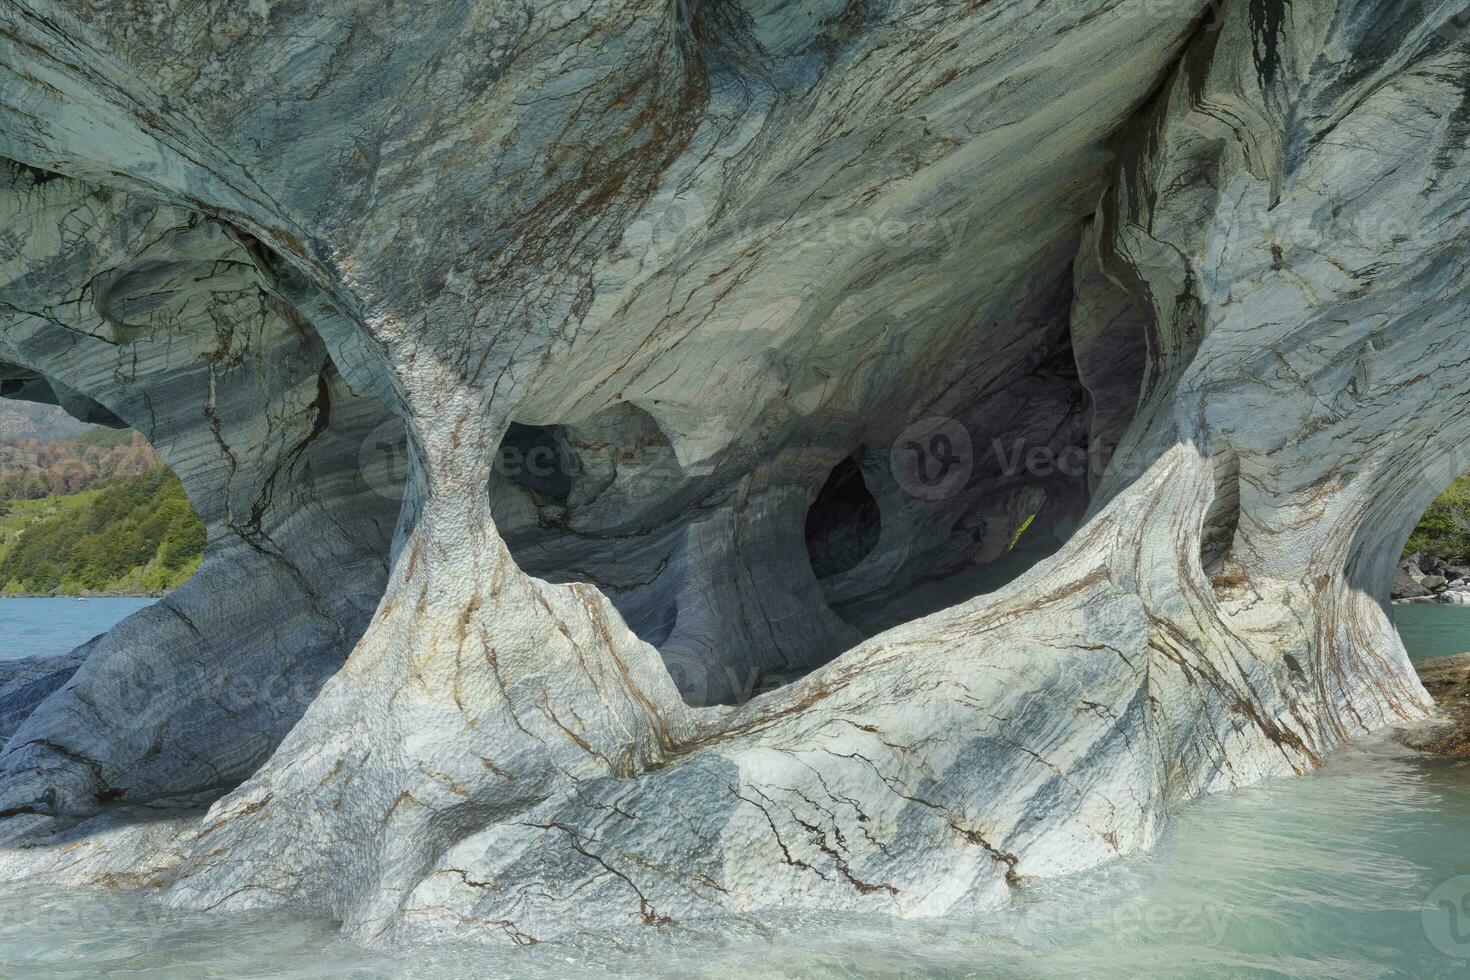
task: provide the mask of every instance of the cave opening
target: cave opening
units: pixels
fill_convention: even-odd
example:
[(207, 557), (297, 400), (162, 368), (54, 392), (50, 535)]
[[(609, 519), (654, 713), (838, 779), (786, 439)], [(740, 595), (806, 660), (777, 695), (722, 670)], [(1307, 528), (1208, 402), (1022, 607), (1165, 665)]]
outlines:
[(565, 507), (569, 501), (574, 478), (580, 469), (580, 458), (567, 441), (565, 426), (537, 426), (511, 422), (502, 440), (494, 462), (496, 470), (512, 483), (531, 494), (538, 505)]
[(599, 589), (638, 637), (658, 648), (669, 638), (678, 614), (679, 563), (684, 534), (676, 519), (689, 507), (694, 494), (667, 438), (652, 416), (632, 404), (624, 404), (575, 423), (554, 424), (511, 423), (495, 453), (489, 491), (496, 525), (520, 570), (552, 584), (587, 583)]
[[(86, 766), (51, 785), (38, 807), (57, 814), (167, 799), (167, 807), (205, 804), (244, 780), (269, 756), (354, 648), (384, 597), (393, 540), (405, 497), (404, 427), (381, 399), (387, 389), (343, 376), (318, 330), (338, 315), (260, 254), (249, 236), (205, 214), (138, 202), (66, 178), (46, 183), (46, 194), (22, 194), (39, 235), (83, 212), (103, 230), (56, 276), (23, 276), (6, 282), (10, 336), (0, 364), (0, 396), (50, 407), (55, 418), (89, 425), (58, 437), (85, 466), (44, 456), (45, 504), (10, 501), (0, 520), (19, 519), (23, 526), (0, 539), (0, 592), (39, 595), (37, 632), (0, 654), (31, 661), (8, 661), (0, 688), (0, 737), (7, 737), (5, 772), (39, 770), (84, 757)], [(173, 719), (190, 718), (186, 732)]]
[(1111, 406), (1106, 426), (1099, 427), (1100, 392), (1137, 404), (1133, 374), (1108, 387), (1112, 365), (1091, 362), (1086, 385), (1071, 332), (1072, 284), (1068, 273), (1044, 290), (1023, 320), (1025, 341), (1001, 364), (978, 369), (952, 392), (953, 404), (853, 421), (863, 441), (827, 469), (812, 473), (809, 449), (765, 447), (753, 458), (730, 453), (716, 467), (691, 467), (679, 460), (668, 437), (649, 411), (626, 402), (576, 422), (511, 425), (498, 450), (490, 490), (495, 521), (521, 570), (551, 583), (589, 583), (600, 590), (638, 636), (658, 649), (690, 703), (733, 703), (797, 679), (882, 631), (1007, 586), (1064, 545), (1087, 511), (1104, 459), (1094, 446), (1117, 442), (1126, 412)]
[(101, 635), (188, 581), (200, 565), (208, 539), (205, 528), (176, 475), (145, 437), (95, 404), (82, 408), (68, 392), (70, 407), (89, 422), (63, 409), (47, 380), (7, 366), (0, 412), (0, 615), (13, 639), (0, 650), (0, 683), (27, 679), (14, 696), (0, 698), (0, 745), (21, 725), (37, 702), (59, 689), (72, 675)]
[[(872, 415), (821, 419), (820, 465), (808, 420), (796, 416), (737, 452), (690, 440), (688, 408), (622, 402), (579, 419), (525, 418), (510, 425), (498, 450), (489, 493), (497, 525), (520, 569), (549, 583), (590, 583), (603, 593), (637, 635), (660, 651), (690, 703), (738, 702), (804, 675), (883, 631), (1009, 586), (1063, 547), (1086, 516), (1139, 405), (1146, 325), (1127, 295), (1095, 268), (1073, 268), (1071, 245), (1018, 303), (1007, 331), (1017, 339), (1001, 351), (976, 337), (958, 338), (946, 354), (951, 375), (940, 393), (921, 376)], [(1202, 559), (1208, 567), (1229, 546), (1235, 484), (1224, 479)], [(838, 437), (847, 455), (825, 455)], [(670, 433), (686, 441), (676, 454)]]
[[(101, 410), (79, 413), (92, 421), (83, 422), (56, 404), (8, 399), (0, 409), (0, 595), (155, 598), (174, 590), (190, 578), (204, 557), (206, 529), (176, 474), (143, 435)], [(74, 612), (91, 627), (99, 622), (96, 615), (68, 606), (55, 608), (62, 619)], [(9, 382), (36, 398), (45, 382), (23, 383), (13, 378)]]
[[(1405, 735), (1406, 744), (1420, 750), (1463, 759), (1470, 756), (1470, 683), (1470, 543), (1470, 459), (1463, 450), (1451, 450), (1421, 473), (1403, 472), (1395, 477), (1403, 483), (1397, 493), (1385, 495), (1380, 502), (1385, 510), (1412, 515), (1412, 530), (1390, 517), (1365, 523), (1349, 573), (1358, 589), (1372, 589), (1375, 601), (1384, 604), (1397, 637), (1418, 678), (1447, 724), (1424, 726)], [(1446, 482), (1445, 473), (1452, 470), (1458, 474)]]
[(1412, 662), (1463, 654), (1470, 649), (1470, 470), (1455, 477), (1424, 509), (1396, 557), (1389, 594), (1393, 620)]
[(855, 458), (849, 455), (835, 466), (807, 512), (804, 539), (813, 572), (819, 581), (856, 568), (877, 546), (881, 536), (882, 522), (878, 503), (868, 488)]
[[(1093, 390), (1084, 381), (1068, 318), (1074, 296), (1069, 276), (1040, 293), (1025, 323), (1027, 341), (995, 375), (977, 377), (944, 415), (926, 407), (923, 417), (896, 420), (881, 427), (885, 438), (872, 440), (851, 458), (877, 503), (876, 546), (858, 562), (819, 577), (828, 605), (863, 638), (1008, 586), (1063, 546), (1086, 513), (1102, 462), (1094, 449), (1104, 438), (1098, 427), (1098, 390), (1109, 390), (1093, 376)], [(1106, 441), (1116, 441), (1118, 419), (1113, 417)]]

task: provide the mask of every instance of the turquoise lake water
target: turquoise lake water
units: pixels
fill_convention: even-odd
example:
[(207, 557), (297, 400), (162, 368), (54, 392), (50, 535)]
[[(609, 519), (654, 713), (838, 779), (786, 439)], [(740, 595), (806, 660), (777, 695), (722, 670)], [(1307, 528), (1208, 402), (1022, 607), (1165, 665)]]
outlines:
[[(654, 930), (523, 948), (369, 953), (339, 939), (330, 923), (281, 914), (234, 916), (169, 913), (130, 895), (23, 890), (0, 893), (0, 977), (294, 977), (361, 978), (604, 977), (1046, 977), (1147, 976), (1232, 977), (1470, 977), (1470, 763), (1416, 754), (1384, 739), (1340, 750), (1317, 772), (1199, 801), (1176, 816), (1160, 848), (1085, 876), (1026, 888), (1011, 907), (970, 918), (916, 922), (838, 915), (771, 916), (668, 932)], [(1415, 657), (1470, 650), (1470, 608), (1396, 607), (1396, 618)], [(35, 614), (59, 628), (72, 608), (40, 599)], [(0, 618), (0, 644), (11, 642), (6, 620)]]
[(124, 617), (158, 600), (131, 598), (0, 598), (0, 660), (63, 654), (110, 628)]
[(1437, 603), (1392, 606), (1392, 617), (1411, 659), (1417, 661), (1470, 652), (1470, 606), (1453, 605)]

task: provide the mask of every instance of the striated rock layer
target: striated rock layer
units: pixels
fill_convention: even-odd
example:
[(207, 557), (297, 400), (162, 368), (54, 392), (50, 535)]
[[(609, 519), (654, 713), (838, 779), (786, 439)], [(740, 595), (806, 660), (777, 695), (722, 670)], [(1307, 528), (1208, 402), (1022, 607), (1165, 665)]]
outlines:
[(331, 915), (368, 943), (463, 937), (524, 944), (576, 930), (670, 926), (702, 916), (805, 906), (933, 916), (1000, 902), (1030, 880), (1077, 872), (1154, 843), (1175, 807), (1201, 794), (1314, 767), (1335, 744), (1431, 711), (1384, 611), (1401, 547), (1421, 511), (1467, 462), (1470, 61), (1463, 4), (1257, 0), (660, 2), (200, 3), (120, 17), (109, 3), (0, 1), (0, 340), (4, 395), (58, 402), (79, 417), (138, 427), (175, 467), (211, 532), (205, 563), (187, 586), (73, 655), (69, 680), (30, 665), (0, 684), (7, 739), (0, 766), (0, 875), (150, 885), (172, 904), (228, 910), (284, 902)]

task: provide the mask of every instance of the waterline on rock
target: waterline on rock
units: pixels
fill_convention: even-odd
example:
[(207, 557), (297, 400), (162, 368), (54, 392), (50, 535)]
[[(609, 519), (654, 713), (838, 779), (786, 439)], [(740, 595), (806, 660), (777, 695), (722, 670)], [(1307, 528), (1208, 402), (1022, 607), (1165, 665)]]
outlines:
[[(1460, 845), (1470, 832), (1470, 763), (1418, 754), (1385, 739), (1333, 753), (1319, 771), (1197, 801), (1176, 815), (1159, 849), (1086, 874), (1022, 888), (1010, 907), (971, 918), (912, 921), (848, 914), (804, 913), (697, 922), (511, 949), (447, 948), (371, 951), (344, 940), (334, 922), (282, 913), (212, 914), (171, 911), (137, 892), (87, 892), (23, 886), (0, 895), (0, 975), (79, 976), (119, 970), (147, 976), (416, 977), (721, 976), (736, 971), (778, 976), (920, 975), (1067, 976), (1154, 972), (1216, 977), (1263, 970), (1305, 975), (1442, 974), (1463, 963), (1445, 896), (1470, 889), (1470, 858)], [(54, 644), (67, 629), (106, 629), (127, 600), (49, 599), (0, 604), (0, 615), (25, 610)], [(1470, 635), (1470, 610), (1409, 606), (1394, 610), (1411, 658), (1424, 659)]]
[(86, 976), (117, 969), (149, 976), (421, 977), (722, 976), (754, 970), (765, 976), (907, 975), (945, 977), (973, 974), (1052, 977), (1154, 972), (1216, 977), (1261, 970), (1307, 976), (1446, 973), (1470, 950), (1453, 946), (1453, 924), (1436, 898), (1470, 877), (1470, 858), (1460, 845), (1470, 833), (1470, 764), (1417, 754), (1389, 741), (1376, 741), (1340, 750), (1317, 772), (1197, 801), (1179, 813), (1158, 850), (1094, 872), (1023, 889), (1012, 906), (972, 918), (910, 921), (874, 916), (804, 913), (701, 922), (508, 949), (443, 948), (382, 952), (364, 950), (340, 938), (333, 923), (279, 913), (217, 914), (169, 912), (139, 894), (20, 889), (0, 896), (0, 974)]

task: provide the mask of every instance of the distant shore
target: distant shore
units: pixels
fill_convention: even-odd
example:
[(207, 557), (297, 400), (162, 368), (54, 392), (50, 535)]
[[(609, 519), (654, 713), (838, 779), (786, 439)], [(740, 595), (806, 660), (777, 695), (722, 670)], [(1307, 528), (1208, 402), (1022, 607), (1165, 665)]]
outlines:
[(89, 591), (78, 593), (61, 593), (57, 592), (41, 593), (0, 593), (0, 599), (26, 599), (45, 598), (68, 599), (113, 598), (162, 598), (168, 595), (167, 591), (126, 590), (120, 591)]

